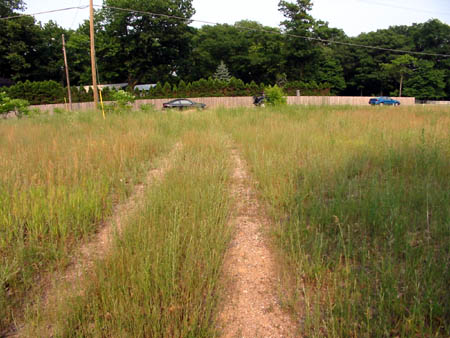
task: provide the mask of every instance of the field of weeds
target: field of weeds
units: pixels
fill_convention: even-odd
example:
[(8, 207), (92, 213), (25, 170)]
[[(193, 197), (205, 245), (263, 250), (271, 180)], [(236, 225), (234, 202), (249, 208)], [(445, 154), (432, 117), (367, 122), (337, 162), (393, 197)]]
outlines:
[(115, 116), (105, 121), (90, 114), (78, 114), (69, 116), (2, 122), (0, 126), (0, 328), (4, 328), (16, 318), (15, 310), (23, 304), (26, 295), (39, 285), (39, 278), (49, 271), (66, 267), (73, 248), (81, 241), (86, 241), (111, 212), (113, 204), (125, 198), (134, 184), (140, 180), (143, 173), (151, 165), (154, 158), (169, 149), (173, 139), (170, 129), (165, 128), (166, 121), (146, 115), (136, 115), (131, 119)]
[(219, 112), (220, 117), (226, 128), (241, 146), (259, 184), (258, 188), (269, 208), (276, 225), (273, 229), (273, 235), (283, 258), (283, 277), (286, 304), (301, 321), (300, 331), (313, 336), (359, 337), (366, 336), (448, 336), (450, 332), (450, 169), (450, 112), (448, 108), (404, 107), (397, 109), (322, 107), (287, 107), (283, 110)]
[[(233, 213), (233, 196), (230, 190), (230, 143), (237, 146), (257, 183), (256, 189), (273, 222), (269, 230), (280, 266), (282, 304), (299, 325), (297, 334), (311, 336), (449, 336), (450, 329), (450, 109), (445, 107), (310, 107), (290, 106), (276, 109), (246, 109), (197, 111), (189, 114), (152, 112), (110, 116), (105, 120), (93, 113), (85, 113), (0, 122), (0, 336), (22, 321), (28, 336), (46, 336), (50, 325), (55, 336), (91, 336), (208, 337), (220, 335), (216, 318), (224, 286), (220, 280), (223, 260), (233, 229), (227, 228), (227, 221)], [(86, 275), (76, 281), (81, 292), (66, 295), (49, 311), (39, 304), (39, 295), (46, 286), (45, 279), (55, 273), (64, 273), (78, 248), (89, 241), (113, 212), (114, 206), (127, 200), (134, 188), (177, 144), (182, 144), (160, 181), (145, 188), (141, 208), (128, 219), (122, 234), (115, 236), (110, 252), (87, 269)]]

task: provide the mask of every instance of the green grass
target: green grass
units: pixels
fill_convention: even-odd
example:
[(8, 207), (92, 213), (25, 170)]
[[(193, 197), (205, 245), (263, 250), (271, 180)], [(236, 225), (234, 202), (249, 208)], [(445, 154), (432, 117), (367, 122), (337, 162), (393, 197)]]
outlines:
[(167, 128), (169, 117), (157, 117), (153, 115), (136, 114), (131, 117), (111, 116), (105, 121), (97, 114), (84, 113), (0, 123), (0, 332), (8, 327), (16, 317), (20, 319), (21, 305), (27, 303), (27, 294), (39, 284), (39, 277), (46, 271), (64, 267), (68, 262), (73, 247), (94, 232), (105, 217), (111, 213), (113, 204), (127, 195), (157, 155), (169, 149), (177, 127)]
[(303, 335), (321, 337), (450, 336), (450, 110), (446, 107), (367, 107), (287, 106), (268, 109), (239, 109), (162, 114), (158, 113), (110, 116), (106, 121), (89, 114), (77, 114), (0, 123), (0, 328), (11, 324), (15, 309), (23, 309), (32, 299), (27, 295), (45, 271), (65, 267), (76, 244), (88, 239), (116, 203), (128, 196), (132, 187), (158, 157), (164, 157), (175, 142), (181, 140), (184, 145), (162, 183), (150, 186), (145, 194), (144, 207), (131, 218), (120, 238), (115, 238), (111, 253), (95, 265), (79, 283), (83, 292), (63, 300), (49, 314), (31, 309), (26, 316), (36, 336), (47, 323), (54, 324), (58, 336), (159, 336), (208, 337), (216, 335), (216, 314), (221, 293), (220, 276), (222, 260), (231, 234), (226, 222), (230, 214), (230, 155), (226, 142), (228, 133), (239, 146), (257, 182), (257, 188), (274, 222), (272, 234), (277, 247), (282, 279), (283, 305), (291, 310)]
[(81, 286), (86, 294), (71, 299), (60, 307), (56, 314), (57, 336), (68, 337), (82, 336), (87, 337), (108, 336), (139, 337), (210, 337), (215, 335), (214, 317), (218, 295), (218, 284), (224, 252), (228, 244), (230, 231), (227, 222), (229, 211), (229, 178), (230, 174), (229, 157), (223, 137), (216, 131), (208, 132), (203, 121), (187, 118), (184, 125), (194, 124), (196, 131), (187, 131), (181, 139), (183, 147), (181, 152), (161, 183), (148, 189), (143, 210), (139, 211), (127, 226), (121, 238), (117, 238), (111, 254), (98, 264)]
[(278, 225), (274, 231), (274, 236), (285, 260), (285, 287), (287, 294), (286, 305), (291, 307), (296, 316), (305, 316), (301, 331), (309, 336), (436, 336), (447, 336), (450, 332), (450, 270), (450, 113), (448, 108), (435, 109), (421, 108), (384, 109), (327, 107), (288, 107), (276, 110), (219, 112), (223, 123), (241, 145), (259, 184), (260, 193), (271, 209), (272, 216)]

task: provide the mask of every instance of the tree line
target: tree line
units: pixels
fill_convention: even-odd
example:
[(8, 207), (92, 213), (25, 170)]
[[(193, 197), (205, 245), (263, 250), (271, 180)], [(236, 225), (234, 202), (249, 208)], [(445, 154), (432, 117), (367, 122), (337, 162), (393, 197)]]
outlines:
[[(278, 27), (268, 27), (254, 21), (240, 21), (232, 25), (222, 24), (193, 28), (189, 21), (195, 13), (191, 0), (161, 0), (157, 1), (131, 0), (103, 0), (104, 8), (95, 11), (96, 51), (100, 83), (127, 82), (131, 85), (156, 82), (178, 85), (180, 81), (192, 82), (213, 77), (221, 64), (226, 65), (231, 76), (246, 83), (259, 83), (284, 85), (296, 81), (307, 84), (315, 83), (319, 88), (329, 88), (333, 95), (395, 95), (414, 96), (421, 99), (450, 99), (450, 57), (409, 54), (331, 43), (335, 41), (391, 49), (446, 55), (450, 54), (450, 26), (436, 19), (408, 26), (397, 26), (349, 37), (340, 29), (331, 27), (326, 23), (311, 16), (312, 0), (279, 1), (279, 9), (285, 17)], [(42, 25), (29, 15), (9, 20), (0, 20), (0, 78), (6, 82), (51, 80), (64, 83), (63, 62), (61, 48), (61, 34), (65, 34), (71, 80), (73, 85), (86, 85), (91, 83), (89, 47), (89, 22), (85, 21), (75, 30), (62, 28), (52, 21)], [(27, 4), (22, 0), (0, 0), (0, 16), (5, 17), (19, 13)], [(131, 8), (137, 12), (119, 10), (116, 8)], [(167, 14), (171, 17), (144, 13)]]

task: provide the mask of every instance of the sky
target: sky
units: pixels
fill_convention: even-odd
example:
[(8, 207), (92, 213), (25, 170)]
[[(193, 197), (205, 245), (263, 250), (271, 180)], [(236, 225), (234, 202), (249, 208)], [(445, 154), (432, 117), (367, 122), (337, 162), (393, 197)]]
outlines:
[[(450, 24), (450, 0), (313, 0), (313, 9), (311, 13), (314, 18), (329, 22), (330, 27), (343, 29), (348, 36), (356, 36), (361, 33), (384, 29), (394, 25), (410, 25), (414, 23), (422, 23), (431, 19), (436, 18), (445, 23)], [(193, 0), (193, 5), (197, 12), (192, 19), (212, 22), (232, 24), (237, 21), (245, 19), (257, 21), (267, 26), (277, 27), (283, 19), (282, 15), (278, 11), (278, 0)], [(53, 20), (63, 27), (76, 29), (81, 22), (89, 17), (89, 9), (67, 11), (36, 16), (37, 21), (45, 22)], [(27, 7), (26, 13), (33, 13), (50, 10), (78, 6), (88, 5), (90, 0), (25, 0)], [(94, 0), (94, 4), (101, 4), (102, 0)], [(192, 23), (196, 27), (201, 27), (201, 23)]]

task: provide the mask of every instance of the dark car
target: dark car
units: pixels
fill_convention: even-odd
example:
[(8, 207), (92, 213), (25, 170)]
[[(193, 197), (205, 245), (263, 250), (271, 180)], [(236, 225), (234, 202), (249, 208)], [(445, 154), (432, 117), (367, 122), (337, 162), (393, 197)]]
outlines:
[(175, 99), (163, 104), (163, 108), (177, 108), (181, 110), (182, 109), (195, 108), (202, 108), (202, 109), (206, 107), (206, 104), (200, 103), (195, 102), (188, 99)]
[(253, 96), (253, 104), (256, 106), (260, 107), (264, 107), (265, 105), (265, 96), (263, 92), (261, 95), (257, 95)]
[(400, 105), (400, 102), (397, 100), (395, 100), (390, 97), (379, 97), (375, 98), (371, 98), (369, 101), (369, 104), (374, 105), (391, 105), (396, 106)]

